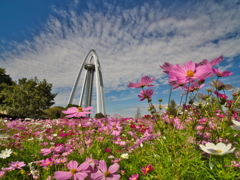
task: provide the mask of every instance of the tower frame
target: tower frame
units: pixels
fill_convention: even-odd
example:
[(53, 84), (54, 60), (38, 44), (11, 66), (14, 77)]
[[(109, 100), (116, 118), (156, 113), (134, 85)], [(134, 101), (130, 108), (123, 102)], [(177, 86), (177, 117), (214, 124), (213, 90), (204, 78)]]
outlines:
[[(86, 56), (81, 65), (74, 83), (68, 102), (68, 104), (72, 104), (76, 89), (80, 79), (82, 73), (84, 69), (86, 70), (83, 82), (80, 96), (79, 103), (78, 105), (82, 107), (83, 103), (83, 97), (86, 91), (92, 91), (93, 84), (93, 76), (95, 72), (95, 80), (97, 103), (97, 113), (101, 113), (106, 116), (106, 109), (105, 102), (104, 89), (101, 68), (98, 56), (95, 50), (93, 49), (89, 51), (89, 52)], [(91, 106), (92, 96), (92, 92), (88, 93), (88, 97), (86, 97), (85, 106)], [(90, 83), (86, 81), (89, 81), (90, 78)], [(94, 68), (93, 70), (93, 66), (94, 64)]]

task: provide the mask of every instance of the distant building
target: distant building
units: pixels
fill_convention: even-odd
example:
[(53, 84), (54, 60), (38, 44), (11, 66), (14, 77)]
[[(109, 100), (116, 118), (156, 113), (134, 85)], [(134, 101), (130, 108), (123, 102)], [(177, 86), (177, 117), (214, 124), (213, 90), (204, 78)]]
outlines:
[(138, 106), (137, 111), (137, 112), (135, 116), (136, 119), (141, 118), (142, 118), (142, 116), (140, 112), (140, 108)]

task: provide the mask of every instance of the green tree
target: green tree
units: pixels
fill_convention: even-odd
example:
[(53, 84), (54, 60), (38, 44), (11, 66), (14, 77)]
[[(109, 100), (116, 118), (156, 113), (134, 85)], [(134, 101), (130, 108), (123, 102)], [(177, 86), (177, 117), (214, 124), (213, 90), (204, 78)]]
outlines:
[[(4, 68), (0, 68), (0, 91), (2, 94), (3, 87), (4, 89), (3, 84), (10, 85), (11, 85), (15, 82), (13, 82), (11, 77), (10, 76), (6, 74), (6, 72)], [(0, 103), (1, 105), (4, 99), (4, 96), (3, 95), (0, 99)]]
[(65, 110), (65, 108), (61, 106), (53, 106), (55, 107), (50, 107), (50, 108), (45, 110), (44, 112), (44, 116), (42, 117), (49, 119), (55, 119), (60, 118), (65, 116), (66, 115), (61, 112), (64, 110)]
[(54, 103), (54, 101), (53, 101), (57, 94), (55, 94), (51, 93), (52, 88), (52, 84), (46, 83), (48, 82), (44, 79), (43, 81), (39, 81), (36, 76), (34, 79), (29, 79), (25, 78), (19, 79), (17, 83), (11, 84), (13, 85), (2, 84), (3, 89), (2, 90), (0, 97), (4, 97), (4, 99), (1, 105), (1, 109), (6, 110), (9, 116), (10, 115), (20, 117), (20, 118), (29, 117), (33, 118), (42, 116), (43, 115), (43, 111), (51, 107)]
[(171, 100), (168, 106), (167, 112), (172, 115), (175, 116), (177, 116), (177, 105), (175, 101), (173, 100)]

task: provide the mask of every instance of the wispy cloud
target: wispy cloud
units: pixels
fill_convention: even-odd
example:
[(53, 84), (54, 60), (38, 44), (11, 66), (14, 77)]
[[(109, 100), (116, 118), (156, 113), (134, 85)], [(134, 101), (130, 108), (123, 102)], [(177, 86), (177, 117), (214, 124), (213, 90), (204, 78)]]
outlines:
[[(49, 17), (48, 21), (32, 39), (24, 42), (13, 42), (13, 47), (11, 51), (5, 51), (0, 57), (1, 64), (13, 78), (15, 80), (24, 77), (30, 78), (36, 76), (40, 79), (44, 79), (53, 84), (54, 90), (59, 92), (56, 100), (56, 104), (66, 104), (72, 86), (78, 71), (79, 67), (89, 50), (95, 49), (98, 54), (101, 65), (106, 92), (127, 90), (127, 83), (136, 81), (143, 75), (155, 76), (161, 83), (166, 84), (167, 80), (158, 65), (166, 62), (182, 64), (190, 60), (197, 62), (203, 59), (212, 59), (222, 54), (229, 59), (239, 55), (240, 39), (240, 23), (239, 19), (240, 15), (240, 7), (237, 1), (213, 1), (200, 1), (193, 3), (189, 1), (182, 3), (178, 1), (169, 4), (165, 7), (162, 3), (157, 2), (153, 3), (147, 2), (141, 5), (137, 5), (127, 9), (124, 4), (117, 6), (112, 3), (104, 3), (104, 10), (96, 10), (95, 4), (89, 4), (88, 9), (79, 11), (76, 7), (65, 10), (53, 9), (53, 14)], [(110, 96), (107, 98), (116, 101), (120, 99), (118, 96)], [(229, 67), (233, 65), (230, 62)]]

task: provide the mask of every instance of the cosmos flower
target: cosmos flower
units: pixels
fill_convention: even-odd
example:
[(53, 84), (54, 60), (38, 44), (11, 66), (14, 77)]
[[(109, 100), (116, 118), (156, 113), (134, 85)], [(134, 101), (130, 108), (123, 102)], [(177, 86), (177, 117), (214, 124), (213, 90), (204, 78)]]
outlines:
[(208, 60), (206, 59), (205, 59), (199, 63), (196, 63), (196, 66), (206, 65), (208, 62), (210, 63), (211, 66), (213, 66), (219, 63), (223, 60), (223, 55), (221, 55), (221, 56), (214, 59), (209, 62)]
[(126, 159), (130, 158), (129, 157), (129, 154), (127, 153), (123, 153), (121, 156), (121, 158)]
[(191, 61), (188, 62), (183, 65), (185, 66), (176, 65), (174, 66), (169, 74), (169, 77), (170, 81), (178, 81), (178, 84), (185, 84), (189, 82), (191, 82), (196, 79), (200, 80), (201, 79), (205, 79), (212, 76), (212, 67), (208, 62), (206, 65), (198, 66), (196, 67), (195, 63)]
[(239, 130), (240, 132), (240, 122), (235, 120), (233, 120), (231, 121), (235, 124), (229, 127), (231, 127), (231, 128), (235, 130)]
[(66, 110), (67, 111), (63, 111), (61, 112), (65, 114), (69, 114), (70, 115), (65, 116), (70, 118), (73, 117), (86, 117), (86, 114), (90, 114), (93, 112), (88, 110), (90, 110), (94, 108), (90, 106), (85, 108), (80, 107), (76, 108), (78, 107), (71, 107)]
[(150, 165), (148, 165), (144, 167), (142, 167), (142, 171), (143, 175), (145, 175), (149, 172), (153, 170), (152, 165), (151, 163)]
[(142, 99), (139, 100), (142, 101), (146, 99), (151, 100), (152, 96), (154, 92), (154, 90), (152, 89), (147, 89), (145, 90), (143, 89), (139, 92), (141, 93), (137, 96)]
[(227, 99), (229, 97), (224, 94), (220, 93), (215, 90), (214, 89), (214, 94), (218, 96), (216, 97), (219, 97), (221, 99)]
[(219, 77), (224, 77), (229, 76), (233, 74), (233, 72), (229, 71), (225, 71), (221, 72), (216, 68), (212, 68), (213, 73), (217, 75)]
[(231, 153), (235, 150), (235, 148), (231, 149), (232, 145), (231, 144), (225, 145), (225, 144), (221, 142), (217, 144), (216, 145), (212, 143), (207, 143), (204, 145), (199, 144), (201, 145), (199, 145), (201, 149), (202, 150), (207, 153), (209, 154), (216, 155), (223, 155)]
[(10, 149), (4, 149), (6, 150), (2, 150), (0, 154), (0, 158), (5, 159), (8, 157), (10, 157), (11, 153), (12, 155), (12, 150)]
[(172, 69), (174, 66), (174, 65), (166, 62), (161, 66), (160, 64), (160, 68), (164, 69), (166, 71), (163, 71), (164, 73), (169, 74)]
[(216, 88), (218, 89), (216, 90), (223, 90), (221, 89), (227, 90), (231, 90), (229, 91), (233, 90), (233, 86), (228, 84), (224, 84), (223, 82), (219, 81), (212, 80), (213, 82), (213, 84), (209, 84), (212, 86)]
[(115, 173), (119, 170), (120, 167), (119, 164), (116, 163), (112, 165), (108, 168), (106, 162), (104, 160), (100, 160), (99, 163), (98, 171), (96, 173), (92, 173), (91, 176), (92, 179), (103, 180), (118, 180), (120, 179), (120, 175)]
[(86, 173), (90, 172), (87, 170), (89, 166), (89, 163), (87, 162), (82, 163), (79, 167), (77, 161), (70, 161), (67, 165), (67, 166), (70, 171), (56, 171), (54, 174), (54, 178), (58, 180), (66, 180), (72, 177), (75, 179), (83, 179), (87, 177), (89, 175)]
[(151, 79), (149, 76), (145, 76), (141, 78), (140, 82), (134, 83), (130, 82), (128, 85), (129, 88), (142, 88), (146, 86), (147, 87), (152, 87), (155, 85), (150, 84), (156, 79), (154, 78)]
[(23, 168), (26, 164), (23, 162), (15, 161), (17, 162), (13, 162), (9, 163), (9, 166), (15, 169), (22, 169), (22, 166)]
[(129, 180), (138, 180), (139, 174), (133, 174), (130, 178), (129, 176)]

